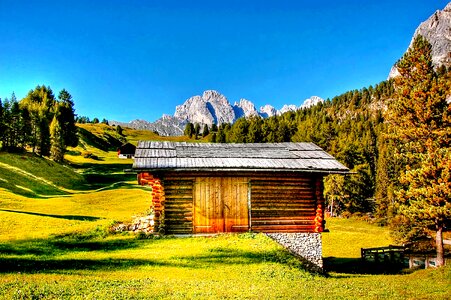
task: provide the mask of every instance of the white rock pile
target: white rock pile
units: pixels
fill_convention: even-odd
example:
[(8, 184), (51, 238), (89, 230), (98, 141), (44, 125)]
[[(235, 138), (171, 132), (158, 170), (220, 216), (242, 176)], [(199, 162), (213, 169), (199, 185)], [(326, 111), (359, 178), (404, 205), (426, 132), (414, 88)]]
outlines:
[(146, 215), (148, 216), (134, 217), (133, 221), (129, 224), (127, 224), (121, 223), (115, 226), (114, 225), (114, 230), (118, 232), (123, 232), (128, 231), (138, 233), (136, 232), (153, 233), (154, 231), (154, 216), (152, 215)]
[(307, 268), (315, 272), (323, 272), (322, 248), (321, 233), (268, 233), (267, 236), (268, 236), (286, 248), (300, 259), (304, 264)]

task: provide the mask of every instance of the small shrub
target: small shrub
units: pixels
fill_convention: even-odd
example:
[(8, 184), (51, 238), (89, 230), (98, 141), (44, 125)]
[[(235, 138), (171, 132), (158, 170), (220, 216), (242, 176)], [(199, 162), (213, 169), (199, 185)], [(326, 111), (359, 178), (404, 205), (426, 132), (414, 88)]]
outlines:
[(252, 232), (248, 232), (240, 234), (239, 233), (239, 238), (246, 239), (255, 239), (257, 235), (256, 233)]
[(136, 239), (138, 240), (153, 239), (155, 238), (155, 235), (152, 233), (147, 233), (143, 231), (139, 231), (136, 235)]
[(91, 158), (93, 154), (92, 153), (88, 151), (84, 151), (82, 154), (84, 158)]
[(84, 151), (82, 154), (83, 157), (85, 158), (89, 158), (94, 160), (98, 160), (99, 159), (98, 156), (94, 155), (93, 153), (88, 151)]
[(340, 215), (342, 218), (349, 219), (352, 215), (353, 214), (347, 211), (346, 211), (344, 212)]

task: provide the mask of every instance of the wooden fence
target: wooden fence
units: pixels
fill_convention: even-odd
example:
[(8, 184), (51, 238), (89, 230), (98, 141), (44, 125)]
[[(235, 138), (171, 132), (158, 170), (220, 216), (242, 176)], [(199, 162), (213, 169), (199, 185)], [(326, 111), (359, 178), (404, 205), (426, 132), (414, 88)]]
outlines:
[(387, 263), (400, 264), (404, 263), (404, 257), (405, 247), (403, 246), (390, 245), (385, 247), (369, 248), (361, 248), (361, 257), (363, 261), (368, 262), (376, 262), (374, 263), (382, 262)]

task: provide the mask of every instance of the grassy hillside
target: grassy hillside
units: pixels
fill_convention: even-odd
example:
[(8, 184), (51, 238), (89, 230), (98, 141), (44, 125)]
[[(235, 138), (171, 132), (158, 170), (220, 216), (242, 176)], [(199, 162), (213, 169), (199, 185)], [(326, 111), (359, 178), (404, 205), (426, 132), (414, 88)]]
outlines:
[(180, 141), (203, 142), (207, 139), (198, 139), (200, 140), (190, 139), (186, 136), (168, 137), (160, 136), (152, 131), (144, 130), (137, 130), (125, 127), (123, 129), (122, 136), (116, 132), (116, 127), (103, 124), (77, 124), (79, 131), (79, 145), (74, 148), (68, 148), (69, 151), (64, 158), (71, 163), (80, 167), (88, 168), (93, 164), (97, 165), (104, 164), (131, 165), (133, 160), (121, 159), (117, 158), (117, 150), (123, 143), (128, 142), (137, 145), (139, 140), (166, 141)]
[(59, 164), (47, 159), (42, 158), (30, 153), (14, 154), (0, 152), (0, 187), (16, 194), (32, 197), (36, 197), (50, 195), (58, 195), (67, 194), (70, 190), (86, 188), (87, 183), (84, 177), (76, 172), (70, 167)]

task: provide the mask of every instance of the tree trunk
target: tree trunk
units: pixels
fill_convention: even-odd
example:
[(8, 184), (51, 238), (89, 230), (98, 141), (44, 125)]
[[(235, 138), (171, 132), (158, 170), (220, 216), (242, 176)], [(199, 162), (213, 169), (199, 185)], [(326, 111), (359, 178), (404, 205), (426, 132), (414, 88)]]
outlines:
[(443, 226), (437, 225), (436, 230), (437, 228), (436, 235), (436, 249), (437, 255), (436, 262), (436, 266), (439, 267), (444, 265), (444, 255), (443, 236), (442, 232), (443, 230)]

